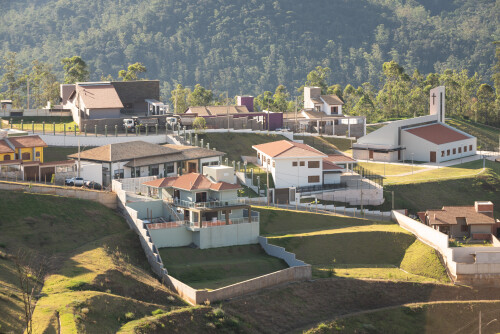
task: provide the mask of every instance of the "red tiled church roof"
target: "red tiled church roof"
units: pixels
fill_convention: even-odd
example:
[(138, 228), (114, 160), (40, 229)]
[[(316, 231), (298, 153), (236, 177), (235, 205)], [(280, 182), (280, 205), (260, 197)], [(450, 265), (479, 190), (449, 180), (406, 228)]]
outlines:
[(404, 130), (414, 135), (438, 145), (443, 144), (449, 143), (462, 140), (472, 138), (453, 129), (448, 127), (441, 124), (433, 124)]

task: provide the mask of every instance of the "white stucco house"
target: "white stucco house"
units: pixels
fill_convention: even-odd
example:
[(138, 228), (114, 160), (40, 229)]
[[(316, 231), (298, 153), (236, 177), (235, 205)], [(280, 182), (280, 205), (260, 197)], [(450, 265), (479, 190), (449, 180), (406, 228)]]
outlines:
[(285, 140), (251, 146), (256, 150), (258, 163), (265, 169), (268, 169), (274, 179), (275, 188), (305, 187), (331, 185), (340, 183), (340, 176), (348, 167), (348, 165), (355, 163), (355, 160), (342, 155), (327, 155), (306, 144), (298, 143)]
[(225, 153), (200, 147), (168, 144), (162, 145), (153, 144), (142, 141), (133, 141), (130, 142), (110, 144), (103, 146), (94, 148), (70, 155), (68, 157), (75, 160), (79, 160), (83, 170), (87, 169), (86, 165), (93, 164), (94, 175), (86, 175), (87, 179), (101, 183), (105, 186), (110, 185), (113, 179), (134, 178), (145, 176), (150, 176), (167, 177), (176, 176), (188, 173), (202, 173), (205, 166), (215, 166), (220, 165), (221, 158)]
[(430, 90), (430, 115), (392, 122), (379, 129), (368, 134), (358, 139), (357, 143), (353, 144), (353, 157), (360, 160), (391, 161), (406, 161), (410, 160), (426, 162), (442, 162), (476, 154), (477, 138), (445, 124), (445, 86), (440, 86)]

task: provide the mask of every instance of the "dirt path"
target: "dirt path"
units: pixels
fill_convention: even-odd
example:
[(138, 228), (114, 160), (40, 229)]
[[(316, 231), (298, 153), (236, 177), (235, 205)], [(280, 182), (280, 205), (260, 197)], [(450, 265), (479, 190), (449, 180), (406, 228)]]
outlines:
[(381, 280), (351, 279), (334, 278), (295, 283), (264, 290), (260, 292), (224, 302), (224, 309), (228, 312), (241, 318), (252, 326), (251, 332), (260, 333), (286, 333), (302, 328), (311, 327), (325, 319), (334, 319), (338, 317), (352, 315), (358, 312), (371, 312), (389, 307), (398, 307), (405, 304), (451, 301), (500, 300), (500, 288), (482, 289), (476, 289), (443, 284), (383, 281)]

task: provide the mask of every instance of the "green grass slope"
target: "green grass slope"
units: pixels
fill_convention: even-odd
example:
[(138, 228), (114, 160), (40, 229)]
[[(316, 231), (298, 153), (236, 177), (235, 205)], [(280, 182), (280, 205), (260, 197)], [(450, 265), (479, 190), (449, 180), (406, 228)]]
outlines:
[(226, 154), (223, 158), (227, 158), (230, 160), (241, 161), (241, 156), (256, 156), (256, 151), (251, 146), (269, 142), (281, 140), (286, 140), (286, 138), (280, 135), (272, 135), (249, 133), (206, 133), (199, 135), (199, 140), (204, 139), (204, 144), (210, 143), (210, 149), (214, 148), (219, 151), (225, 152)]
[(178, 279), (194, 288), (200, 288), (215, 289), (273, 272), (287, 268), (287, 264), (283, 261), (274, 257), (268, 256), (259, 245), (244, 245), (200, 250), (187, 247), (167, 248), (160, 249), (160, 254), (165, 265), (168, 269), (170, 275)]
[(0, 315), (0, 331), (23, 332), (21, 319), (22, 309), (21, 297), (12, 260), (19, 248), (31, 251), (47, 259), (45, 281), (33, 315), (34, 332), (56, 332), (58, 325), (57, 317), (59, 314), (62, 333), (114, 333), (126, 322), (150, 315), (153, 310), (160, 309), (167, 311), (187, 305), (160, 284), (152, 274), (137, 237), (128, 227), (123, 218), (111, 210), (97, 203), (82, 200), (17, 192), (0, 191), (0, 230), (0, 267)]
[[(313, 265), (313, 275), (317, 277), (330, 277), (373, 278), (416, 281), (414, 282), (431, 281), (449, 282), (443, 267), (433, 249), (417, 241), (413, 235), (393, 223), (312, 213), (296, 212), (287, 210), (268, 208), (257, 208), (261, 215), (261, 234), (267, 236), (270, 243), (284, 248), (288, 251), (296, 254), (297, 258)], [(423, 265), (428, 266), (424, 269), (419, 267)]]
[[(440, 208), (444, 205), (472, 205), (475, 200), (490, 201), (494, 203), (500, 203), (500, 164), (495, 162), (487, 161), (486, 170), (475, 176), (482, 166), (482, 161), (479, 161), (466, 164), (472, 167), (479, 167), (479, 169), (467, 171), (464, 167), (460, 169), (469, 174), (461, 177), (454, 177), (453, 174), (445, 174), (441, 176), (448, 178), (434, 180), (427, 178), (422, 178), (416, 179), (417, 173), (412, 180), (406, 179), (406, 181), (390, 185), (385, 185), (384, 190), (385, 202), (380, 208), (388, 211), (391, 207), (391, 191), (394, 191), (395, 209), (404, 208), (408, 209), (413, 213), (430, 209)], [(497, 218), (500, 217), (500, 205), (495, 205), (495, 214)], [(453, 172), (452, 168), (447, 169)]]
[(500, 329), (500, 323), (496, 320), (500, 307), (500, 302), (440, 302), (433, 304), (421, 304), (404, 306), (392, 309), (358, 315), (337, 320), (332, 322), (322, 323), (304, 333), (311, 334), (344, 333), (409, 333), (473, 333), (478, 332), (479, 324), (479, 312), (481, 312), (482, 324), (484, 333), (498, 333)]
[(498, 152), (500, 128), (496, 128), (485, 125), (468, 120), (462, 119), (457, 119), (447, 119), (446, 123), (460, 130), (470, 134), (478, 138), (478, 149)]

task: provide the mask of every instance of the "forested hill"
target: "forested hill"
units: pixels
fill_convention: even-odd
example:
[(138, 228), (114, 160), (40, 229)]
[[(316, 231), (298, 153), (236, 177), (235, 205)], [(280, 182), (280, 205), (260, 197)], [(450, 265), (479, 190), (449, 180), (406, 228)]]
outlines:
[(302, 85), (308, 72), (319, 65), (331, 68), (330, 82), (359, 85), (367, 80), (378, 87), (383, 62), (394, 59), (410, 72), (417, 67), (421, 73), (441, 71), (447, 68), (477, 72), (486, 80), (490, 80), (494, 61), (494, 47), (491, 42), (500, 38), (500, 1), (488, 0), (307, 0), (283, 0), (279, 1), (257, 0), (93, 0), (78, 2), (67, 0), (0, 0), (0, 57), (8, 51), (17, 51), (17, 60), (26, 68), (35, 58), (53, 64), (58, 76), (62, 78), (61, 58), (79, 55), (88, 63), (92, 81), (109, 74), (116, 78), (119, 71), (131, 63), (142, 62), (147, 68), (146, 78), (164, 80), (163, 92), (170, 91), (176, 82), (189, 87), (199, 83), (218, 92), (229, 90), (230, 94), (258, 94), (265, 90), (273, 90), (279, 84), (285, 84), (290, 92)]

